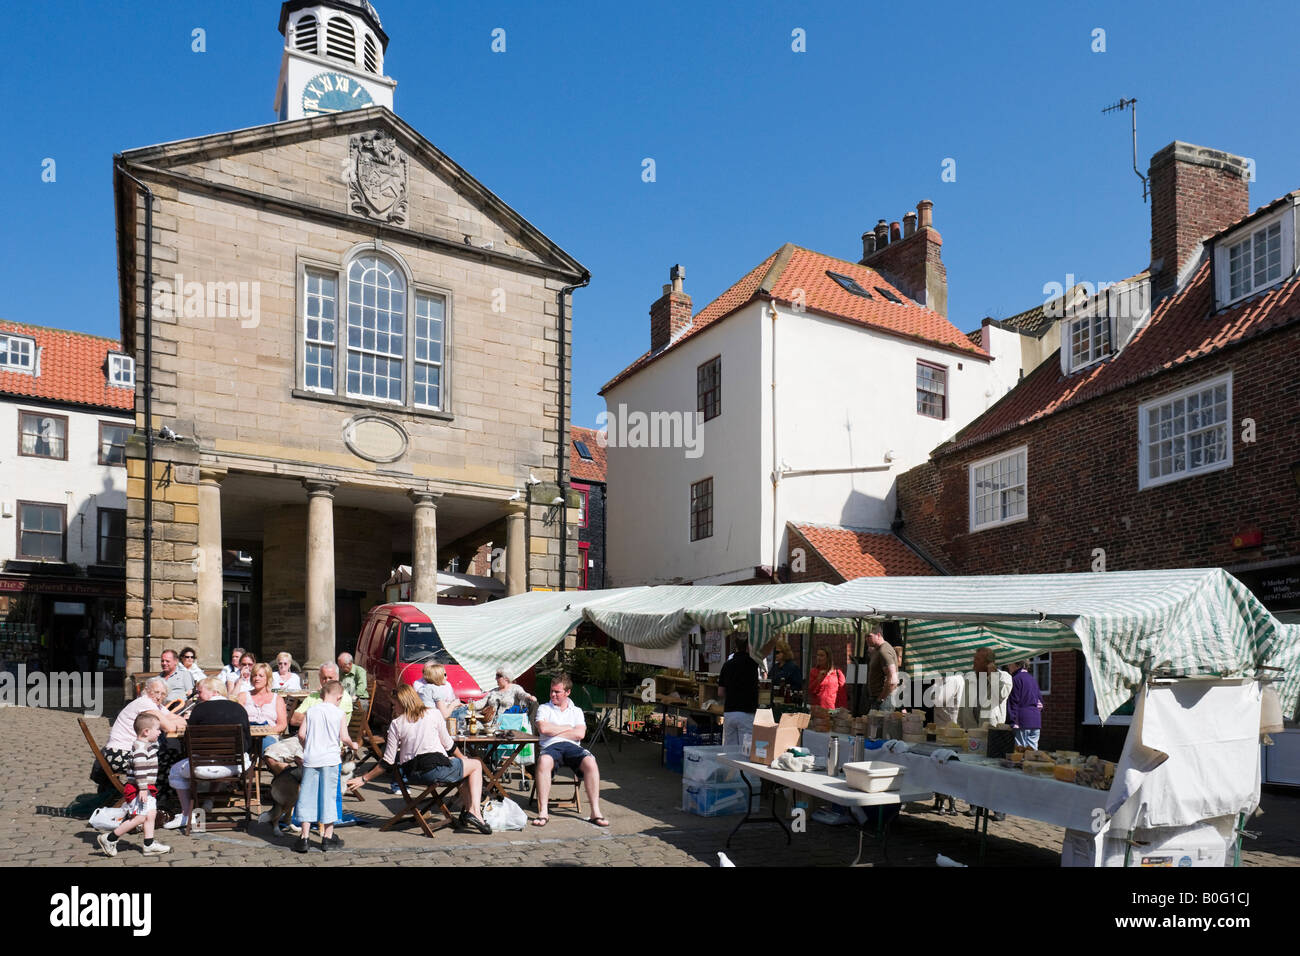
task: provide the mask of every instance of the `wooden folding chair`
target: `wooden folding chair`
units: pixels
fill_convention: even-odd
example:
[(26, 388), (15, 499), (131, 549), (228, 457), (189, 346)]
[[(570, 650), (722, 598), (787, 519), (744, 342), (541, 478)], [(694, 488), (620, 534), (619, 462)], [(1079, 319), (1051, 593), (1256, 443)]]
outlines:
[[(364, 698), (365, 706), (359, 707), (360, 701), (355, 702), (352, 716), (348, 729), (349, 734), (353, 741), (359, 745), (359, 753), (353, 775), (362, 775), (365, 771), (365, 765), (371, 761), (380, 763), (385, 746), (385, 738), (373, 734), (370, 727), (370, 719), (374, 704), (374, 697)], [(358, 800), (365, 800), (364, 796), (359, 789), (354, 794)]]
[(116, 790), (118, 799), (112, 806), (119, 807), (124, 803), (124, 784), (116, 772), (112, 769), (99, 746), (96, 742), (84, 718), (78, 718), (78, 723), (101, 771)]
[[(582, 794), (583, 784), (581, 775), (576, 771), (572, 771), (560, 764), (555, 764), (552, 769), (551, 786), (551, 792), (548, 801), (549, 805), (548, 810), (572, 808), (578, 815), (582, 816)], [(571, 797), (557, 797), (556, 790), (558, 785), (567, 786), (571, 781), (567, 779), (560, 779), (558, 773), (563, 770), (572, 774), (573, 793)], [(539, 806), (536, 775), (537, 770), (535, 764), (532, 776), (532, 788), (529, 800), (530, 806)]]
[[(438, 830), (454, 824), (455, 818), (445, 802), (448, 795), (458, 788), (459, 781), (448, 784), (433, 783), (426, 785), (417, 798), (412, 798), (406, 781), (400, 771), (394, 767), (392, 773), (398, 784), (404, 803), (402, 809), (379, 828), (381, 832), (388, 831), (408, 816), (413, 816), (426, 835), (432, 838)], [(442, 812), (445, 819), (438, 821), (437, 825), (431, 825), (425, 815), (436, 808)]]
[[(237, 804), (242, 798), (245, 828), (251, 824), (251, 809), (257, 763), (248, 756), (248, 742), (242, 725), (188, 726), (185, 741), (190, 763), (189, 768), (190, 790), (196, 803), (206, 798), (199, 791), (198, 783), (231, 783), (235, 789), (227, 806), (222, 806), (221, 810), (237, 810)], [(207, 829), (234, 829), (239, 823), (234, 819), (216, 822), (206, 818), (205, 823)], [(216, 776), (196, 772), (204, 768), (227, 769), (228, 774)], [(191, 825), (187, 823), (186, 832), (190, 833)]]

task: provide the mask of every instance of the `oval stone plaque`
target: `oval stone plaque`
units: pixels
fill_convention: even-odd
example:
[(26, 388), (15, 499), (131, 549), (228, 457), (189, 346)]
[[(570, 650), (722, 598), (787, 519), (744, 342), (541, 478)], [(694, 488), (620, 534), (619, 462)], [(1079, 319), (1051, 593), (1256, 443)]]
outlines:
[(376, 463), (393, 462), (403, 457), (409, 446), (409, 437), (401, 425), (383, 416), (374, 413), (353, 417), (344, 426), (343, 439), (350, 450), (357, 456)]

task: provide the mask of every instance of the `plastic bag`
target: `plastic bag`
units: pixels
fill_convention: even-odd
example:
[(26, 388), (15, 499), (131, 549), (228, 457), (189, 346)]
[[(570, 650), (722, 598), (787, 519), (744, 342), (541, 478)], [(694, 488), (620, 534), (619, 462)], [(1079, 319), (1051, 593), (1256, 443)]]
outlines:
[(112, 831), (122, 824), (125, 818), (125, 807), (101, 807), (92, 812), (89, 822), (93, 828), (103, 831)]
[(494, 830), (523, 830), (527, 824), (527, 817), (523, 809), (512, 800), (507, 799), (499, 801), (492, 801), (483, 815), (485, 822)]

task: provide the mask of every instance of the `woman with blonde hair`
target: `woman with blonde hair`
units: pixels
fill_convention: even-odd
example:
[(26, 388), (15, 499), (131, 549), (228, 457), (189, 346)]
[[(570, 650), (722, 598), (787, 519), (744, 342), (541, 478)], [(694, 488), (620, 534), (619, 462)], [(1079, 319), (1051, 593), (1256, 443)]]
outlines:
[(281, 652), (274, 658), (274, 668), (272, 673), (270, 687), (272, 691), (301, 691), (302, 687), (296, 663), (288, 652)]
[(482, 818), (480, 810), (483, 780), (483, 765), (479, 760), (465, 757), (456, 746), (448, 731), (446, 721), (438, 707), (427, 707), (412, 686), (403, 684), (395, 690), (395, 714), (389, 725), (382, 763), (361, 777), (353, 777), (346, 786), (354, 791), (385, 770), (401, 774), (408, 784), (424, 785), (460, 782), (459, 793), (465, 809), (459, 816), (459, 827), (472, 827), (482, 834), (491, 834), (491, 828)]
[(275, 741), (275, 737), (283, 733), (287, 727), (287, 712), (283, 697), (271, 690), (272, 672), (270, 666), (263, 662), (254, 665), (251, 671), (250, 681), (252, 689), (239, 695), (237, 701), (246, 711), (250, 725), (271, 725), (274, 736), (263, 737), (263, 750)]
[(784, 640), (776, 642), (774, 654), (774, 666), (770, 677), (774, 688), (782, 683), (786, 684), (793, 690), (802, 690), (802, 672), (797, 662), (788, 643)]

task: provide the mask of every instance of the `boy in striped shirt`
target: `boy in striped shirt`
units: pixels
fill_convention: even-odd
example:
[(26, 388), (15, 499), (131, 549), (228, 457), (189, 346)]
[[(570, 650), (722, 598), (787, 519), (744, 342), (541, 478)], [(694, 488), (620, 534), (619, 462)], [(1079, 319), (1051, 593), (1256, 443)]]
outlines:
[(154, 840), (155, 821), (157, 812), (156, 797), (159, 768), (159, 740), (161, 725), (157, 713), (146, 711), (136, 716), (133, 726), (137, 736), (130, 753), (130, 767), (128, 781), (124, 789), (124, 822), (110, 833), (102, 833), (97, 838), (98, 845), (109, 857), (117, 854), (117, 839), (143, 825), (145, 841), (143, 851), (147, 856), (169, 853), (170, 847)]

